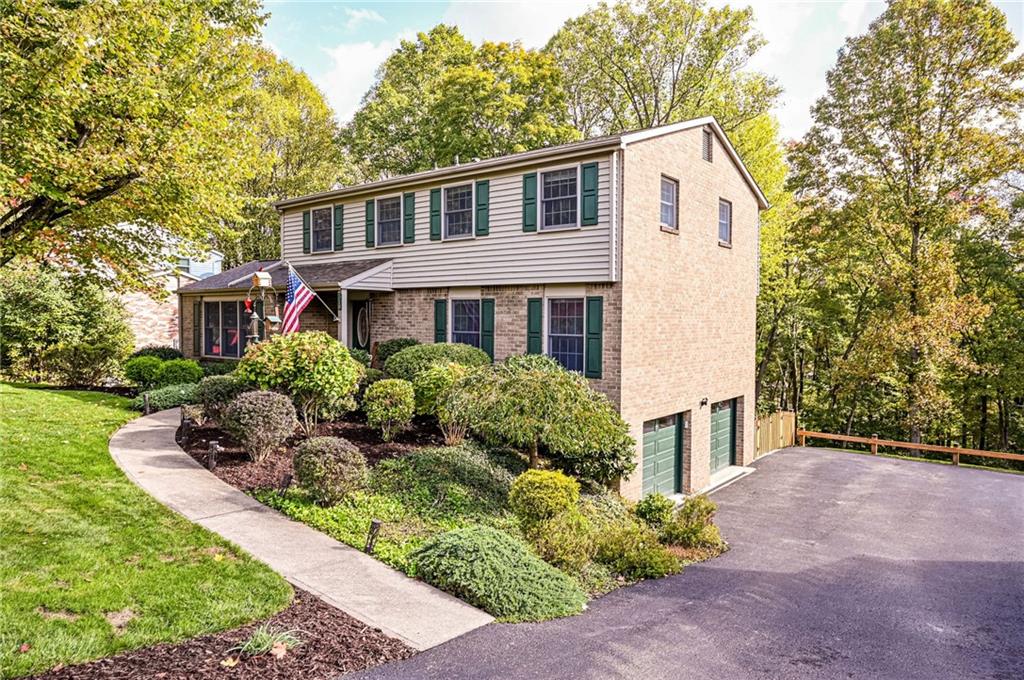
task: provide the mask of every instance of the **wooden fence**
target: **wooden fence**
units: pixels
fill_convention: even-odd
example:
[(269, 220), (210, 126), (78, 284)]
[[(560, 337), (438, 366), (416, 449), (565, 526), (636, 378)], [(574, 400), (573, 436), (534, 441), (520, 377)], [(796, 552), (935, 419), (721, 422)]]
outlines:
[(796, 427), (796, 413), (787, 411), (781, 411), (756, 419), (756, 458), (775, 450), (795, 445)]
[(863, 437), (825, 433), (805, 430), (797, 430), (801, 446), (805, 446), (808, 438), (863, 444), (868, 445), (872, 454), (877, 455), (879, 446), (951, 454), (953, 465), (959, 465), (961, 455), (965, 455), (1019, 461), (1024, 461), (1024, 455), (1009, 453), (918, 443), (914, 443), (880, 439), (875, 434), (871, 437)]

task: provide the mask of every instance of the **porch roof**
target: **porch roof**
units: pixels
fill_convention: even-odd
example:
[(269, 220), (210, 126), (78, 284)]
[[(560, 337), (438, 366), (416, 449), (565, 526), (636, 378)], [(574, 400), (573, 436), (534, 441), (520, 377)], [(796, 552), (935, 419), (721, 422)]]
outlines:
[[(386, 272), (391, 263), (391, 259), (378, 258), (372, 259), (327, 262), (318, 264), (292, 265), (299, 276), (311, 287), (319, 290), (358, 287), (359, 281), (362, 277)], [(216, 292), (245, 292), (250, 288), (252, 275), (260, 270), (270, 273), (274, 288), (284, 290), (287, 286), (287, 267), (285, 261), (275, 260), (258, 260), (248, 262), (210, 277), (183, 286), (176, 291), (181, 294), (196, 294)], [(378, 281), (373, 287), (374, 290), (390, 289), (390, 285), (382, 287)]]

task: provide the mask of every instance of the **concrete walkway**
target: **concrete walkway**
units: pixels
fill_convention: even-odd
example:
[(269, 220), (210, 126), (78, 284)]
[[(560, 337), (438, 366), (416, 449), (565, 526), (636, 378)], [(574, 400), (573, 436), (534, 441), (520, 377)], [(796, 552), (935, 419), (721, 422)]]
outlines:
[(287, 518), (218, 479), (186, 454), (173, 438), (181, 417), (178, 409), (171, 409), (132, 421), (119, 430), (110, 440), (110, 453), (129, 478), (149, 494), (188, 519), (215, 532), (249, 552), (293, 583), (363, 622), (401, 640), (419, 650), (427, 649), (491, 622), (493, 617), (431, 586), (409, 578), (378, 561), (315, 530)]

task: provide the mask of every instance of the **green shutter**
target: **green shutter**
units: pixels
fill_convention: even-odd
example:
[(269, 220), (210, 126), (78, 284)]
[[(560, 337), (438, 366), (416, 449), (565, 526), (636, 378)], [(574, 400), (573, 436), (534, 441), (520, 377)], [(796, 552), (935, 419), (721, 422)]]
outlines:
[(582, 188), (581, 225), (592, 225), (597, 224), (598, 218), (598, 163), (589, 163), (583, 165), (581, 169), (582, 173)]
[(430, 190), (430, 240), (441, 240), (441, 191), (439, 188)]
[(415, 243), (415, 192), (404, 193), (403, 199), (404, 203), (403, 209), (404, 229), (404, 243)]
[(375, 204), (374, 200), (368, 200), (365, 204), (365, 244), (367, 248), (373, 248), (375, 245)]
[(193, 325), (193, 356), (199, 358), (202, 353), (202, 330), (203, 326), (202, 311), (202, 304), (200, 299), (193, 303), (193, 317), (192, 321)]
[(543, 300), (540, 298), (529, 298), (527, 301), (527, 354), (543, 354), (542, 339), (542, 320)]
[(334, 251), (343, 250), (344, 244), (343, 229), (344, 217), (343, 219), (344, 210), (344, 206), (339, 204), (334, 206), (333, 215), (333, 229)]
[(446, 342), (447, 338), (447, 300), (443, 299), (434, 300), (434, 342)]
[(485, 298), (481, 300), (481, 347), (494, 361), (495, 300), (491, 298)]
[(489, 234), (489, 180), (481, 180), (476, 182), (476, 221), (475, 232), (477, 236), (485, 236)]
[(310, 211), (305, 211), (302, 213), (303, 231), (303, 253), (310, 254), (310, 244), (311, 240), (310, 231)]
[(523, 176), (523, 232), (533, 232), (537, 230), (537, 173), (531, 173)]
[(585, 367), (584, 375), (588, 378), (602, 378), (602, 357), (603, 343), (602, 339), (603, 319), (603, 297), (586, 297), (586, 326)]

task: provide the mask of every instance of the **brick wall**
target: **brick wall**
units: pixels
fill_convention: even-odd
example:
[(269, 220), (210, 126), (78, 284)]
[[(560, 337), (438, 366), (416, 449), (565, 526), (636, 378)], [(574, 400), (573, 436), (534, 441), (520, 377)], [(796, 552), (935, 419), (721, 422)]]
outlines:
[(130, 293), (121, 295), (119, 299), (126, 311), (126, 320), (134, 335), (136, 348), (155, 345), (177, 347), (179, 342), (178, 306), (172, 293), (179, 285), (178, 276), (162, 276), (161, 284), (168, 293), (167, 297), (159, 299), (143, 293)]
[[(622, 373), (622, 414), (639, 440), (644, 421), (689, 411), (689, 451), (684, 452), (683, 491), (697, 491), (710, 481), (710, 404), (737, 397), (737, 463), (744, 464), (754, 448), (753, 409), (743, 407), (753, 403), (758, 232), (758, 210), (755, 197), (716, 138), (713, 163), (701, 159), (701, 130), (697, 129), (631, 144), (623, 153), (622, 299), (623, 310)], [(664, 232), (660, 226), (660, 183), (663, 173), (679, 182), (679, 233)], [(720, 197), (733, 202), (733, 236), (731, 249), (718, 244), (718, 203)], [(637, 446), (637, 472), (622, 484), (622, 493), (637, 498), (641, 490), (642, 448)]]

